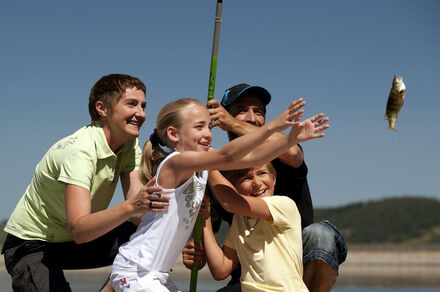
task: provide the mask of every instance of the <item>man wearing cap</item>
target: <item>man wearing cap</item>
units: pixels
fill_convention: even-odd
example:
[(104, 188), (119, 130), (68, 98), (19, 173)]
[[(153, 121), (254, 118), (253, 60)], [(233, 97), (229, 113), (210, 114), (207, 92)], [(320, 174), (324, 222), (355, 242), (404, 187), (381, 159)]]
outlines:
[[(303, 247), (304, 281), (310, 291), (329, 291), (336, 280), (339, 265), (346, 259), (347, 248), (343, 237), (335, 227), (327, 221), (313, 223), (313, 206), (307, 180), (308, 170), (304, 160), (301, 146), (296, 145), (271, 162), (277, 173), (277, 181), (274, 194), (287, 196), (295, 201), (301, 216), (301, 222), (303, 230)], [(220, 104), (217, 100), (208, 101), (207, 105), (211, 118), (211, 127), (219, 127), (227, 132), (230, 140), (243, 135), (265, 124), (266, 105), (271, 101), (271, 94), (263, 87), (241, 83), (226, 90)], [(218, 231), (223, 220), (231, 224), (233, 215), (222, 208), (212, 193), (208, 191), (211, 203), (211, 214), (214, 233)], [(188, 243), (183, 252), (183, 259), (186, 266), (191, 267), (193, 261), (197, 263), (198, 259), (196, 255), (198, 251), (192, 243)], [(240, 291), (240, 270), (236, 269), (231, 275), (231, 281), (227, 284), (229, 285), (217, 291)], [(327, 120), (321, 120), (317, 122), (321, 124)], [(272, 137), (276, 135), (284, 135), (276, 132)]]

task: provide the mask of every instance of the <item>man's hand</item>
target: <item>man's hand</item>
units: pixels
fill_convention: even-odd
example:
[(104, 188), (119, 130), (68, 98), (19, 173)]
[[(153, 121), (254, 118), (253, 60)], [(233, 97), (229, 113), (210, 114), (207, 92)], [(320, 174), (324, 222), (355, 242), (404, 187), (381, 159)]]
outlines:
[(220, 105), (220, 103), (216, 100), (211, 100), (207, 102), (208, 113), (209, 112), (211, 118), (211, 122), (210, 127), (213, 128), (217, 126), (221, 128), (222, 130), (227, 131), (232, 131), (234, 124), (238, 121), (233, 117), (232, 117), (224, 107)]
[(206, 262), (206, 261), (203, 255), (203, 250), (200, 244), (195, 244), (193, 238), (191, 241), (186, 244), (182, 252), (182, 257), (184, 265), (189, 269), (191, 269), (194, 265), (198, 265), (199, 267), (200, 268), (204, 266)]

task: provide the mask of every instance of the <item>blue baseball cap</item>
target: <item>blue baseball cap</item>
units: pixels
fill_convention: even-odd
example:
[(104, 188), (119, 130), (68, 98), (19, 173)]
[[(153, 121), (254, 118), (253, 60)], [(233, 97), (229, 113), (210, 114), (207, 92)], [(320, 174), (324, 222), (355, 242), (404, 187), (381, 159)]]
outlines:
[(236, 101), (239, 97), (245, 94), (252, 94), (261, 100), (264, 106), (270, 103), (271, 97), (270, 93), (264, 88), (259, 86), (246, 84), (247, 83), (241, 83), (230, 88), (226, 90), (224, 95), (221, 101), (221, 105), (226, 108)]

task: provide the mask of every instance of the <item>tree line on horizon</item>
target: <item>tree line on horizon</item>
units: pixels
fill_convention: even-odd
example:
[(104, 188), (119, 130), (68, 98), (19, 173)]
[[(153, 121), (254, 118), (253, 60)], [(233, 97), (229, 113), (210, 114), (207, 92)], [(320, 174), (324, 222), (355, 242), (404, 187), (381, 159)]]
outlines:
[[(343, 235), (347, 243), (364, 244), (385, 244), (383, 243), (416, 245), (421, 244), (440, 244), (440, 201), (434, 198), (405, 196), (399, 197), (386, 198), (373, 201), (354, 203), (339, 207), (325, 208), (317, 208), (314, 210), (315, 223), (324, 220), (329, 220), (332, 224), (336, 225)], [(0, 226), (0, 245), (3, 244), (6, 234), (3, 229), (7, 221), (6, 219), (1, 221)], [(228, 228), (221, 228), (221, 233), (226, 233)], [(222, 234), (215, 237), (224, 238), (226, 234)]]

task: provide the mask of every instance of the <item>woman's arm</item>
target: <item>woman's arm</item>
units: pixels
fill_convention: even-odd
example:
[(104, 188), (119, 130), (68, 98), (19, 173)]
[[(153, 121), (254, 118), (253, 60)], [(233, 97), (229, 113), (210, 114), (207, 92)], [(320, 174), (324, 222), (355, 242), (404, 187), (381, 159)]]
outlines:
[(79, 244), (91, 241), (103, 235), (121, 224), (128, 219), (134, 213), (134, 209), (132, 205), (123, 202), (111, 208), (94, 213), (91, 213), (91, 199), (89, 190), (82, 187), (70, 184), (67, 184), (65, 193), (66, 201), (66, 209), (67, 223), (74, 241)]
[[(130, 172), (125, 172), (121, 173), (120, 178), (125, 200), (134, 200), (134, 204), (141, 204), (142, 196), (142, 192), (140, 192), (143, 186), (140, 179), (140, 175), (138, 171), (132, 171)], [(169, 207), (169, 195), (163, 194), (161, 193), (162, 189), (160, 186), (154, 186), (156, 179), (154, 176), (153, 179), (148, 182), (146, 190), (149, 195), (148, 199), (153, 202), (151, 211), (158, 212), (163, 212), (168, 205)], [(131, 220), (134, 224), (138, 225), (140, 223), (141, 219), (145, 212), (143, 210), (139, 210), (141, 211), (131, 216)]]
[[(150, 181), (147, 185), (143, 186), (135, 183), (132, 185), (125, 180), (131, 178), (135, 178), (134, 173), (130, 174), (121, 174), (122, 183), (126, 200), (110, 208), (93, 213), (91, 213), (91, 201), (90, 192), (85, 188), (67, 183), (65, 192), (66, 202), (66, 213), (68, 226), (74, 241), (79, 244), (91, 241), (107, 233), (132, 217), (149, 212), (162, 212), (168, 204), (169, 196), (164, 194), (153, 194), (153, 192), (160, 192), (161, 188), (153, 186), (154, 180)], [(153, 201), (153, 208), (150, 208), (150, 201)], [(136, 189), (137, 185), (141, 189)]]

